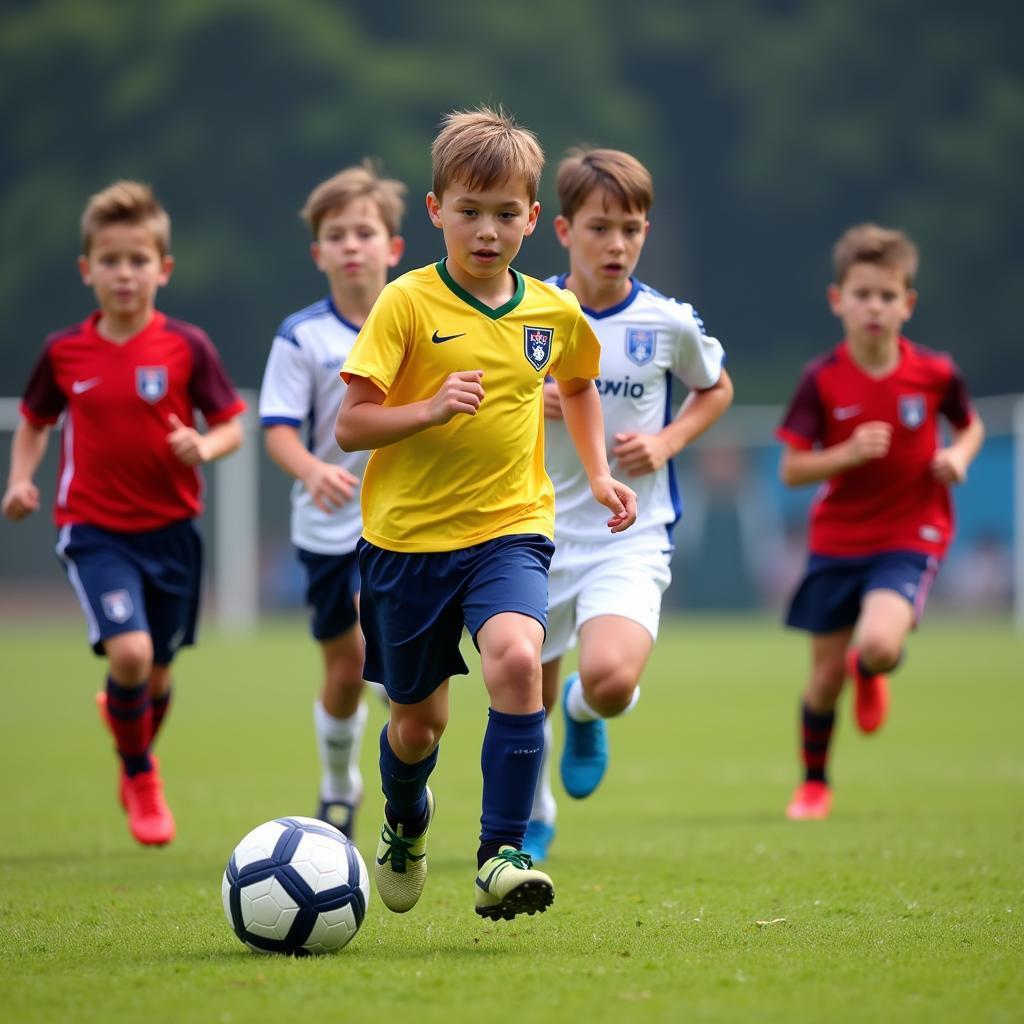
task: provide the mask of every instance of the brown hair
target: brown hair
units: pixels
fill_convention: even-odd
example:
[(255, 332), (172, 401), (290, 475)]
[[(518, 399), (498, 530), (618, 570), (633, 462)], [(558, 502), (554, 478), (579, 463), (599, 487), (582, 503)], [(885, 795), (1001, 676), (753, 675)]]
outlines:
[(836, 284), (841, 284), (853, 265), (859, 263), (867, 263), (902, 271), (906, 287), (912, 288), (918, 268), (919, 259), (917, 247), (902, 231), (884, 228), (872, 223), (865, 223), (849, 228), (836, 242), (833, 249), (833, 265)]
[(309, 195), (299, 215), (311, 229), (314, 238), (318, 236), (320, 226), (324, 218), (330, 211), (343, 207), (360, 198), (367, 198), (375, 202), (390, 236), (398, 235), (405, 210), (404, 196), (406, 192), (406, 186), (398, 180), (381, 178), (376, 163), (368, 157), (358, 165), (344, 169), (316, 186)]
[(144, 225), (150, 228), (161, 257), (168, 255), (170, 244), (170, 218), (148, 184), (130, 180), (120, 180), (90, 197), (81, 219), (82, 252), (88, 256), (95, 234), (103, 228), (115, 224)]
[(441, 129), (432, 146), (433, 175), (432, 190), (439, 200), (450, 183), (458, 178), (473, 190), (483, 190), (507, 182), (523, 180), (531, 204), (536, 200), (544, 161), (543, 151), (534, 133), (520, 125), (500, 108), (496, 111), (484, 105), (472, 111), (453, 111), (443, 116)]
[(646, 214), (653, 204), (653, 184), (650, 173), (636, 158), (626, 152), (610, 149), (572, 149), (560, 163), (556, 182), (561, 214), (570, 220), (594, 191), (601, 190), (618, 200), (624, 210)]

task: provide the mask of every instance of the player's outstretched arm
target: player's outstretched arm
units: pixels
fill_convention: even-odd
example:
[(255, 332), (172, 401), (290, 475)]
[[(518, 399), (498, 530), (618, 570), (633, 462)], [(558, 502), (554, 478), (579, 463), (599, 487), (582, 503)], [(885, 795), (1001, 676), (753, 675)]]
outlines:
[(657, 434), (629, 432), (615, 434), (612, 453), (621, 468), (631, 476), (639, 476), (655, 472), (702, 434), (724, 414), (733, 401), (733, 384), (723, 367), (719, 379), (712, 387), (698, 391), (691, 391), (681, 406), (677, 416)]
[(431, 427), (446, 424), (458, 414), (475, 415), (484, 399), (483, 370), (467, 370), (450, 374), (432, 398), (403, 405), (383, 406), (385, 394), (374, 382), (364, 377), (352, 375), (336, 420), (335, 437), (343, 451), (376, 449), (395, 443)]
[(961, 430), (954, 429), (953, 441), (949, 446), (938, 450), (933, 457), (931, 467), (933, 475), (942, 483), (952, 485), (963, 483), (966, 479), (969, 466), (980, 450), (985, 436), (984, 424), (976, 413), (969, 424)]
[(10, 470), (6, 489), (0, 506), (3, 516), (14, 521), (20, 521), (40, 508), (39, 491), (33, 481), (35, 473), (45, 454), (50, 430), (49, 426), (37, 426), (22, 418), (17, 427), (12, 441)]
[(186, 465), (192, 466), (216, 460), (238, 449), (243, 442), (243, 433), (240, 418), (234, 417), (213, 426), (204, 434), (183, 423), (177, 415), (171, 413), (168, 418), (170, 429), (167, 440), (177, 458)]
[(566, 381), (558, 381), (558, 388), (565, 422), (589, 481), (594, 498), (613, 512), (607, 523), (612, 533), (622, 532), (635, 522), (637, 513), (635, 493), (627, 486), (613, 479), (610, 473), (605, 446), (603, 416), (598, 393), (591, 380), (577, 378)]

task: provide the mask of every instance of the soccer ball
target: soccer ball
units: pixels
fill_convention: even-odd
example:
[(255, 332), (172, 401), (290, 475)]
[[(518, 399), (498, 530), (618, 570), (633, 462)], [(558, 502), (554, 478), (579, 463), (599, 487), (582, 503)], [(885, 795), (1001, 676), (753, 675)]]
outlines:
[(339, 830), (320, 820), (296, 816), (274, 819), (255, 828), (242, 839), (230, 857), (222, 881), (222, 899), (226, 918), (239, 939), (257, 952), (302, 955), (331, 952), (342, 948), (353, 938), (362, 924), (369, 898), (368, 870), (357, 849)]

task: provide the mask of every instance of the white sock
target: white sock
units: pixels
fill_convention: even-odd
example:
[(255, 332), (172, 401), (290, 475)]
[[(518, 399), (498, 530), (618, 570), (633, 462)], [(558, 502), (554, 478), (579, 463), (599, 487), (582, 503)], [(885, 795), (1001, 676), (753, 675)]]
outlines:
[(591, 722), (604, 717), (588, 704), (585, 697), (581, 679), (577, 676), (571, 685), (565, 704), (569, 719), (578, 722)]
[[(574, 721), (581, 722), (588, 722), (607, 717), (594, 710), (586, 701), (581, 680), (577, 677), (570, 688), (566, 705), (569, 717)], [(636, 686), (630, 701), (626, 708), (615, 717), (621, 717), (632, 711), (638, 702), (640, 694), (640, 687)]]
[(356, 712), (348, 718), (339, 719), (330, 715), (323, 706), (321, 699), (314, 701), (314, 719), (318, 750), (323, 770), (320, 797), (327, 801), (341, 800), (351, 803), (357, 803), (362, 796), (363, 786), (359, 765), (361, 742), (368, 715), (367, 705), (361, 702)]
[(551, 786), (550, 775), (550, 756), (553, 743), (552, 731), (550, 716), (546, 716), (544, 724), (544, 751), (530, 819), (541, 821), (549, 825), (554, 825), (556, 814), (556, 804)]

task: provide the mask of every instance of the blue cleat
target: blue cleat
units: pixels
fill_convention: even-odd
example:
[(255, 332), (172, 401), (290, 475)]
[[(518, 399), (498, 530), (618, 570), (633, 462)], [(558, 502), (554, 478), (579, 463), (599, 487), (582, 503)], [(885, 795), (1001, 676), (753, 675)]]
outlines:
[(591, 722), (578, 722), (571, 719), (568, 713), (567, 700), (570, 689), (578, 677), (578, 673), (572, 673), (564, 684), (562, 703), (565, 726), (565, 743), (560, 764), (560, 772), (564, 788), (570, 796), (579, 799), (589, 796), (598, 786), (607, 768), (608, 756), (607, 732), (605, 723), (601, 718)]
[(547, 858), (549, 846), (555, 835), (555, 830), (554, 826), (538, 819), (532, 819), (528, 823), (522, 847), (522, 852), (528, 854), (534, 863), (539, 863)]

